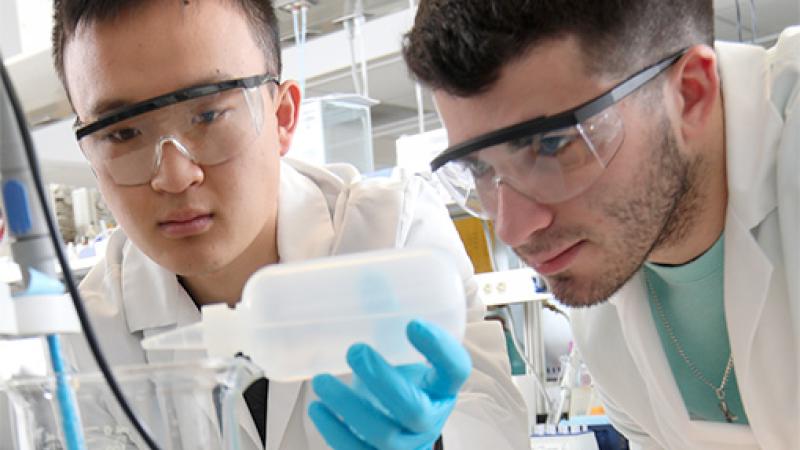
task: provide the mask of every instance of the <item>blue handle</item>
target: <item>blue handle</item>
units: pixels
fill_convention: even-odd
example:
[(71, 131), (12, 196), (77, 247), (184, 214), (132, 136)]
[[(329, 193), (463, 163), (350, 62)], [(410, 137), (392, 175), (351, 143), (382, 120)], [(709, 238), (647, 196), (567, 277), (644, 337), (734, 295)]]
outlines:
[(49, 347), (52, 364), (56, 378), (57, 395), (64, 433), (65, 441), (68, 450), (86, 450), (82, 427), (75, 399), (74, 394), (70, 388), (67, 374), (65, 370), (60, 339), (58, 335), (48, 335), (47, 340)]
[(32, 228), (31, 212), (27, 189), (24, 183), (15, 179), (7, 180), (3, 185), (3, 194), (5, 206), (7, 210), (7, 218), (10, 229), (15, 236), (20, 236), (29, 232)]

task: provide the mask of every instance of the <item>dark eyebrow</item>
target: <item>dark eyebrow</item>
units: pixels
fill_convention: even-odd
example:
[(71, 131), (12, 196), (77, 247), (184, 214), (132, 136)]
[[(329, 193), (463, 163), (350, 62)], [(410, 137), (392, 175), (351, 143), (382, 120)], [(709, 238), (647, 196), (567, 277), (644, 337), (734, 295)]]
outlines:
[[(92, 121), (100, 117), (109, 115), (133, 105), (148, 100), (144, 99), (135, 100), (122, 98), (112, 98), (99, 101), (91, 107), (89, 113)], [(212, 75), (196, 79), (193, 83), (168, 92), (164, 92), (149, 98), (153, 98), (176, 91), (196, 86), (211, 84), (227, 80), (233, 78), (230, 74), (221, 71)]]

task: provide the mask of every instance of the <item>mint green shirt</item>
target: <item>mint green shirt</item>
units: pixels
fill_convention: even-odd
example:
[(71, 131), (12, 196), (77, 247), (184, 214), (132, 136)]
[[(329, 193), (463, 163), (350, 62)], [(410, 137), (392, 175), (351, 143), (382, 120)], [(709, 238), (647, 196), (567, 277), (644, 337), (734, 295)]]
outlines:
[[(721, 236), (709, 250), (698, 258), (682, 266), (665, 266), (649, 263), (645, 265), (645, 277), (654, 289), (665, 317), (688, 358), (715, 387), (720, 386), (730, 353), (730, 347), (725, 319), (723, 290), (724, 236)], [(651, 312), (676, 383), (692, 420), (726, 422), (714, 390), (697, 378), (681, 356), (666, 329), (663, 319), (658, 313), (652, 294), (648, 293)], [(725, 386), (726, 400), (730, 411), (737, 416), (735, 423), (748, 424), (735, 378), (735, 365)]]

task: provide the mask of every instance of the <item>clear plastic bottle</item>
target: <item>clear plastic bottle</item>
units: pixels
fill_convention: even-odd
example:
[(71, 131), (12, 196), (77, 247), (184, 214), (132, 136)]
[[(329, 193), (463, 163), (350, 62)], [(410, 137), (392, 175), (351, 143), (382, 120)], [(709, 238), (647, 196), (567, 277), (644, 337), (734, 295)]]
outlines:
[(323, 372), (341, 374), (351, 371), (345, 360), (347, 349), (355, 342), (370, 344), (392, 364), (403, 364), (421, 361), (423, 357), (408, 343), (405, 328), (412, 319), (419, 318), (437, 324), (459, 339), (463, 338), (466, 316), (466, 304), (462, 279), (450, 256), (439, 251), (424, 249), (402, 249), (345, 255), (290, 264), (273, 265), (256, 272), (245, 285), (242, 301), (233, 310), (223, 304), (204, 306), (200, 323), (148, 338), (142, 344), (148, 350), (206, 349), (211, 356), (226, 357), (242, 351), (265, 371), (267, 378), (282, 381), (306, 379)]

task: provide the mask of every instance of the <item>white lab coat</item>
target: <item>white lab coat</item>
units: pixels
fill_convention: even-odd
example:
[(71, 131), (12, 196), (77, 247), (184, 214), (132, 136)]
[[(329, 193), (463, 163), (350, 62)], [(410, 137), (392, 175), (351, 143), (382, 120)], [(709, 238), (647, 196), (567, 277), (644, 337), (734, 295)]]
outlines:
[(604, 305), (572, 312), (573, 333), (613, 424), (633, 441), (633, 448), (689, 450), (800, 449), (800, 405), (798, 359), (800, 348), (800, 175), (800, 27), (784, 31), (775, 47), (768, 51), (760, 47), (718, 42), (725, 120), (728, 191), (729, 195), (724, 234), (724, 309), (739, 390), (750, 426), (690, 420), (667, 360), (651, 314), (642, 274), (638, 273)]
[[(325, 169), (285, 159), (281, 162), (281, 172), (277, 242), (281, 262), (288, 263), (316, 257), (385, 248), (425, 246), (443, 249), (453, 255), (459, 265), (468, 295), (468, 325), (464, 343), (472, 356), (474, 369), (443, 432), (445, 449), (528, 449), (527, 416), (524, 401), (512, 382), (501, 329), (496, 324), (483, 321), (484, 308), (476, 298), (477, 285), (472, 277), (472, 268), (446, 210), (431, 187), (419, 178), (405, 175), (391, 178), (359, 180), (355, 169), (341, 165)], [(92, 269), (81, 285), (81, 290), (108, 359), (115, 365), (167, 362), (198, 355), (143, 351), (139, 343), (142, 338), (197, 321), (200, 317), (198, 310), (175, 276), (150, 260), (130, 242), (122, 231), (118, 229), (110, 239), (105, 259)], [(271, 383), (268, 398), (267, 449), (301, 450), (327, 448), (307, 414), (307, 406), (314, 397), (308, 383)], [(70, 340), (75, 364), (82, 370), (96, 368), (81, 335)], [(258, 448), (259, 436), (242, 402), (239, 416), (246, 438), (245, 448)]]

